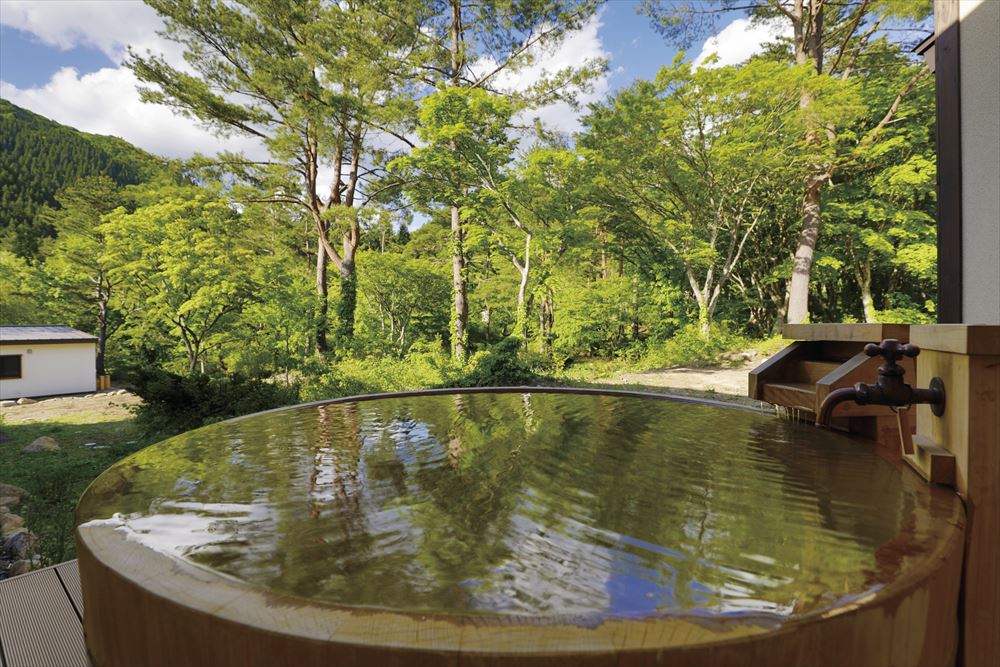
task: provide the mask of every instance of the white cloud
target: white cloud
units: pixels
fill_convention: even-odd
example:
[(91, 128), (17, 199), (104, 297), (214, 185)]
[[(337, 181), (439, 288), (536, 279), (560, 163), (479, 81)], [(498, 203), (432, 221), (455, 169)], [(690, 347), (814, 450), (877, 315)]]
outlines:
[(44, 43), (62, 49), (84, 46), (96, 47), (116, 63), (121, 63), (127, 53), (128, 44), (141, 55), (148, 51), (165, 54), (170, 62), (178, 66), (183, 64), (180, 47), (156, 34), (165, 26), (154, 10), (139, 0), (27, 0), (3, 0), (0, 22), (4, 25), (29, 32)]
[(763, 51), (764, 44), (782, 36), (791, 36), (791, 27), (787, 22), (773, 23), (753, 23), (748, 19), (735, 19), (716, 35), (706, 40), (701, 51), (692, 63), (699, 68), (710, 55), (717, 54), (718, 60), (710, 67), (718, 67), (742, 63), (754, 55)]
[(86, 132), (117, 136), (155, 154), (178, 158), (188, 158), (196, 152), (211, 155), (221, 150), (244, 151), (253, 156), (263, 156), (263, 149), (256, 141), (243, 137), (221, 138), (202, 128), (193, 120), (176, 114), (166, 106), (143, 103), (139, 96), (137, 79), (130, 70), (121, 67), (104, 69), (81, 76), (72, 68), (61, 68), (44, 86), (22, 89), (5, 82), (0, 82), (0, 96), (26, 109)]
[[(583, 62), (598, 58), (609, 59), (611, 54), (605, 49), (599, 34), (602, 24), (600, 12), (590, 18), (580, 29), (566, 35), (564, 39), (553, 47), (535, 52), (535, 62), (531, 65), (516, 71), (504, 71), (497, 76), (495, 83), (498, 88), (514, 91), (523, 91), (538, 81), (547, 73), (555, 73), (572, 66), (578, 66)], [(529, 123), (535, 118), (539, 118), (546, 127), (563, 132), (571, 133), (580, 129), (579, 119), (583, 112), (562, 101), (523, 113), (518, 122)], [(592, 84), (592, 91), (578, 95), (578, 101), (582, 107), (603, 97), (607, 92), (609, 75), (605, 71)], [(496, 64), (484, 61), (476, 65), (472, 70), (483, 73), (487, 72)]]

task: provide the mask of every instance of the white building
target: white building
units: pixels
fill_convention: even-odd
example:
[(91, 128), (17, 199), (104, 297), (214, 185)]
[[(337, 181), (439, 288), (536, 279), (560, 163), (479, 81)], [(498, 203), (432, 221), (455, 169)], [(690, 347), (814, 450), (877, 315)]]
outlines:
[(96, 391), (96, 337), (63, 325), (46, 326), (0, 326), (0, 399), (9, 399), (89, 392)]

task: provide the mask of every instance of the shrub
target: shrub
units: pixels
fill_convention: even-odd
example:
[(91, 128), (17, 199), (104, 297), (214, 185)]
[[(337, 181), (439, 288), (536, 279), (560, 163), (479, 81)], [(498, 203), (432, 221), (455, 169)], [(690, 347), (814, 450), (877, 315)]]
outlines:
[(644, 365), (652, 367), (692, 366), (696, 367), (718, 365), (722, 362), (721, 356), (726, 353), (747, 347), (751, 344), (745, 338), (723, 326), (713, 325), (708, 337), (702, 336), (699, 325), (691, 324), (678, 331), (673, 337), (656, 346), (650, 348), (646, 356)]
[(520, 354), (521, 340), (513, 336), (501, 341), (484, 352), (477, 353), (470, 361), (472, 368), (459, 379), (460, 386), (512, 386), (534, 384), (539, 378)]
[(281, 385), (239, 375), (214, 376), (199, 374), (183, 376), (160, 370), (148, 371), (137, 373), (131, 378), (137, 393), (145, 402), (136, 408), (137, 421), (145, 433), (171, 434), (181, 432), (233, 417), (296, 403), (299, 399), (299, 388), (295, 385)]
[(461, 374), (461, 369), (457, 367), (448, 355), (439, 351), (437, 344), (417, 344), (406, 357), (384, 356), (346, 357), (320, 368), (312, 368), (302, 388), (302, 399), (307, 400), (318, 400), (363, 394), (413, 390), (452, 385)]

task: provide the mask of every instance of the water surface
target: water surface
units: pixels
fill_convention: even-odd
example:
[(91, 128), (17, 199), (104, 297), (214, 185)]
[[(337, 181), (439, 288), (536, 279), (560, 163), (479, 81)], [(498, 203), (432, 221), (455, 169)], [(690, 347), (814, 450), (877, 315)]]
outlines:
[(132, 540), (273, 591), (333, 603), (418, 611), (589, 617), (644, 617), (669, 614), (764, 614), (779, 618), (823, 608), (865, 593), (883, 584), (875, 553), (909, 522), (915, 501), (896, 468), (877, 458), (871, 447), (836, 434), (758, 414), (698, 404), (608, 395), (536, 393), (447, 394), (300, 407), (211, 426), (161, 442), (111, 467), (87, 491), (77, 512), (80, 521), (111, 520)]

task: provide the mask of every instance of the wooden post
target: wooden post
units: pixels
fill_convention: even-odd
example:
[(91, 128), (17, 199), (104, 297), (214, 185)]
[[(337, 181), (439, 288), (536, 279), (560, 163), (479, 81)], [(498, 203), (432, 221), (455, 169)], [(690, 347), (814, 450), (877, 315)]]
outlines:
[(960, 664), (968, 667), (995, 664), (1000, 656), (1000, 506), (1000, 326), (976, 325), (929, 325), (911, 327), (911, 341), (922, 348), (917, 367), (917, 386), (927, 387), (933, 377), (940, 377), (944, 382), (946, 397), (945, 413), (935, 418), (928, 406), (919, 406), (917, 414), (917, 437), (924, 437), (955, 454), (955, 485), (966, 503), (968, 523), (964, 572)]

